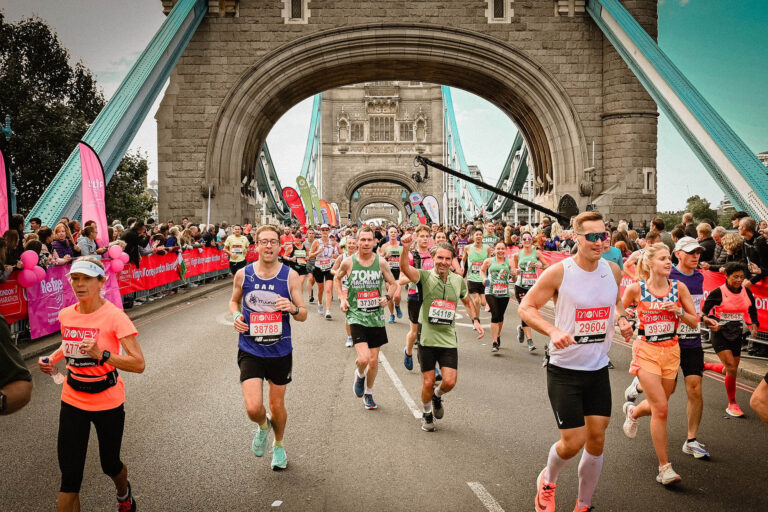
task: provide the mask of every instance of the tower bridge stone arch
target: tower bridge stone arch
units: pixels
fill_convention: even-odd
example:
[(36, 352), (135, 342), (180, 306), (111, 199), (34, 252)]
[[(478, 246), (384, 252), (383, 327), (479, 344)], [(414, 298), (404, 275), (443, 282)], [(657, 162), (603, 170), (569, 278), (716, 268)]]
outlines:
[[(365, 208), (373, 204), (384, 203), (392, 206), (395, 212), (401, 212), (403, 221), (407, 221), (408, 217), (402, 203), (398, 203), (389, 196), (371, 196), (373, 197), (368, 197), (352, 204), (350, 211), (351, 220), (355, 222), (362, 219), (362, 213)], [(397, 214), (392, 215), (385, 215), (385, 218), (393, 222), (397, 222)]]
[[(199, 200), (200, 184), (211, 183), (218, 187), (213, 209), (225, 219), (247, 218), (249, 206), (239, 189), (253, 171), (258, 152), (272, 126), (292, 106), (315, 93), (350, 84), (386, 80), (417, 80), (461, 88), (492, 102), (514, 121), (528, 144), (536, 179), (536, 202), (555, 208), (563, 195), (570, 194), (582, 211), (591, 201), (611, 216), (641, 217), (655, 211), (656, 191), (643, 189), (643, 169), (656, 169), (656, 106), (592, 21), (580, 11), (561, 17), (549, 2), (537, 2), (515, 12), (508, 24), (489, 23), (483, 8), (428, 9), (418, 3), (395, 4), (384, 11), (371, 1), (340, 0), (327, 7), (312, 7), (307, 25), (287, 25), (276, 9), (267, 9), (254, 0), (239, 0), (238, 18), (209, 17), (202, 23), (175, 70), (157, 116), (160, 193), (168, 192), (172, 200), (160, 202), (160, 216), (203, 215), (203, 202)], [(656, 33), (656, 0), (623, 0), (626, 6), (653, 37)], [(323, 188), (344, 189), (347, 185), (324, 177)], [(344, 5), (354, 10), (355, 16), (340, 15)], [(508, 144), (500, 133), (499, 148)], [(579, 187), (588, 176), (590, 187)], [(185, 180), (177, 189), (175, 180)]]

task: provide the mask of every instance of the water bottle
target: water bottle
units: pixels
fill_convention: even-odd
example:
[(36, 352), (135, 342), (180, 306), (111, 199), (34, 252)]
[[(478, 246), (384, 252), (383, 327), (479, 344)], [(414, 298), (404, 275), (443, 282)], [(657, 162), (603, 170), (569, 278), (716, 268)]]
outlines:
[[(60, 373), (57, 366), (53, 364), (53, 370), (51, 376), (56, 385), (62, 385), (66, 378), (62, 373)], [(43, 362), (47, 364), (50, 361), (48, 357), (43, 358)]]

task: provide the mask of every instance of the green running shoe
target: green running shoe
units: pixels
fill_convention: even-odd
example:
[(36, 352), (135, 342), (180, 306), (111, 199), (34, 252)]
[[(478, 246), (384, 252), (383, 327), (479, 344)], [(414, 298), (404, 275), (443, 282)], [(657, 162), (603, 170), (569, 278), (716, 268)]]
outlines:
[(265, 431), (258, 427), (252, 443), (252, 450), (255, 456), (261, 457), (265, 454), (267, 447), (267, 443), (269, 431), (271, 427), (271, 423), (268, 417), (267, 420), (268, 427)]
[(286, 469), (287, 465), (287, 459), (284, 447), (280, 446), (275, 446), (272, 451), (273, 455), (271, 465), (272, 469), (275, 471)]

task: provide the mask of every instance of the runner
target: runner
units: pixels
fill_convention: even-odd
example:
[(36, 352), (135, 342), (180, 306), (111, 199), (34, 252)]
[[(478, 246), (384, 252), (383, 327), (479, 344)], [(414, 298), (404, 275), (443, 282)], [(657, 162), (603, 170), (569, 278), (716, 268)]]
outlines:
[[(517, 277), (515, 284), (515, 294), (518, 304), (521, 304), (526, 294), (536, 282), (538, 277), (537, 270), (547, 268), (548, 265), (542, 254), (533, 246), (533, 236), (528, 232), (522, 233), (522, 248), (512, 256), (512, 271)], [(536, 349), (532, 337), (531, 328), (521, 318), (521, 324), (517, 326), (517, 337), (519, 344), (526, 340), (530, 353)]]
[(246, 259), (246, 255), (251, 244), (246, 237), (242, 235), (242, 226), (237, 224), (233, 226), (233, 234), (228, 236), (224, 243), (223, 250), (227, 253), (229, 260), (230, 271), (233, 275), (247, 264)]
[[(435, 264), (432, 270), (417, 269), (410, 265), (404, 253), (400, 256), (400, 271), (412, 282), (418, 283), (421, 288), (422, 305), (419, 312), (419, 317), (422, 330), (419, 351), (419, 362), (422, 372), (421, 398), (423, 411), (422, 430), (429, 432), (435, 431), (434, 419), (441, 419), (445, 415), (441, 397), (454, 388), (456, 382), (458, 355), (457, 347), (458, 343), (455, 326), (455, 314), (458, 301), (462, 301), (479, 334), (478, 339), (483, 338), (484, 330), (480, 324), (474, 304), (468, 297), (467, 285), (461, 277), (450, 272), (451, 264), (455, 254), (453, 246), (447, 242), (435, 243), (430, 252)], [(438, 363), (442, 371), (442, 380), (440, 386), (435, 389), (435, 368)], [(409, 250), (413, 238), (409, 235), (405, 235), (401, 241), (405, 250)]]
[(468, 265), (467, 283), (470, 296), (478, 312), (481, 306), (486, 307), (485, 295), (485, 289), (480, 271), (483, 263), (491, 254), (491, 248), (483, 245), (483, 230), (478, 228), (473, 233), (473, 245), (469, 246), (465, 249), (462, 266)]
[[(487, 248), (488, 256), (486, 257), (492, 257), (496, 243), (500, 240), (495, 231), (496, 226), (494, 222), (489, 220), (485, 225), (485, 230), (482, 241), (483, 245)], [(481, 304), (486, 312), (490, 311), (490, 307), (487, 302), (486, 295), (490, 294), (490, 289), (486, 287), (483, 294), (480, 297)]]
[(509, 261), (506, 257), (506, 246), (503, 241), (498, 241), (494, 247), (495, 255), (484, 262), (481, 268), (481, 276), (486, 287), (490, 289), (490, 293), (487, 298), (491, 314), (492, 352), (498, 352), (500, 348), (500, 335), (503, 324), (505, 312), (509, 303), (509, 282), (511, 278), (511, 269)]
[[(404, 367), (410, 371), (413, 370), (413, 360), (412, 353), (414, 344), (416, 343), (420, 336), (421, 325), (419, 319), (419, 314), (422, 302), (421, 295), (421, 288), (418, 283), (413, 283), (409, 281), (407, 276), (401, 275), (400, 279), (401, 284), (408, 283), (408, 293), (407, 297), (408, 305), (408, 313), (410, 324), (409, 332), (406, 337), (406, 345), (404, 351)], [(431, 270), (434, 266), (432, 257), (429, 251), (430, 233), (429, 229), (424, 226), (419, 226), (411, 236), (411, 240), (415, 235), (416, 241), (416, 247), (413, 251), (409, 252), (409, 263), (417, 269)]]
[(303, 296), (305, 279), (308, 274), (307, 265), (307, 251), (305, 248), (305, 243), (298, 236), (291, 245), (287, 249), (283, 258), (284, 262), (292, 269), (296, 272), (299, 278), (301, 295)]
[(62, 388), (57, 449), (61, 479), (57, 507), (59, 512), (80, 510), (80, 492), (90, 434), (90, 424), (94, 424), (99, 443), (99, 452), (102, 470), (112, 479), (116, 487), (118, 512), (136, 511), (136, 504), (128, 479), (127, 468), (120, 458), (125, 421), (125, 390), (123, 381), (117, 370), (142, 374), (145, 368), (144, 356), (136, 339), (137, 330), (126, 314), (100, 295), (106, 280), (104, 266), (98, 258), (88, 256), (77, 259), (71, 266), (68, 279), (79, 302), (61, 310), (58, 315), (61, 326), (62, 346), (46, 358), (39, 358), (38, 365), (41, 371), (51, 375), (57, 362), (66, 358), (67, 378)]
[(396, 288), (394, 292), (393, 299), (388, 305), (390, 313), (389, 323), (395, 323), (395, 311), (399, 320), (403, 315), (400, 307), (401, 299), (401, 286), (399, 282), (400, 273), (399, 266), (399, 261), (402, 248), (398, 239), (398, 229), (393, 226), (388, 229), (388, 241), (379, 248), (379, 254), (385, 258), (396, 281)]
[(309, 227), (306, 234), (306, 238), (303, 243), (304, 250), (307, 252), (307, 267), (308, 277), (307, 277), (309, 292), (309, 303), (313, 303), (315, 299), (314, 296), (314, 287), (315, 283), (314, 272), (316, 257), (310, 257), (312, 246), (316, 238), (316, 232), (314, 227)]
[[(682, 451), (698, 459), (709, 458), (709, 453), (697, 439), (697, 435), (703, 412), (702, 379), (704, 368), (704, 354), (701, 343), (700, 327), (692, 328), (681, 322), (677, 331), (680, 348), (680, 366), (683, 372), (687, 396), (687, 438), (682, 447)], [(700, 312), (704, 296), (703, 287), (704, 275), (696, 270), (700, 256), (705, 249), (692, 237), (685, 237), (677, 241), (674, 251), (679, 263), (671, 270), (670, 279), (684, 283), (690, 292), (697, 314)], [(638, 393), (643, 391), (636, 376), (625, 392), (626, 401), (635, 403)], [(710, 329), (716, 322), (710, 319), (704, 319)]]
[(638, 334), (632, 349), (633, 356), (629, 372), (637, 376), (647, 399), (636, 406), (631, 402), (625, 402), (623, 409), (626, 418), (622, 429), (627, 437), (633, 438), (637, 435), (638, 418), (651, 415), (651, 436), (659, 464), (656, 481), (666, 486), (681, 481), (681, 477), (673, 470), (668, 454), (667, 415), (669, 397), (674, 390), (681, 357), (677, 333), (680, 321), (692, 328), (698, 327), (698, 317), (690, 292), (683, 282), (668, 279), (672, 269), (670, 253), (666, 244), (658, 243), (646, 247), (637, 265), (637, 272), (642, 281), (627, 286), (622, 300), (624, 307), (637, 304)]
[[(464, 275), (463, 269), (459, 260), (454, 256), (451, 263), (450, 270), (460, 276)], [(445, 242), (448, 242), (445, 232), (439, 231), (434, 238), (434, 243), (437, 244)]]
[(725, 411), (732, 417), (743, 417), (743, 413), (736, 400), (736, 380), (741, 353), (742, 341), (748, 329), (755, 338), (759, 324), (753, 293), (743, 283), (750, 274), (746, 265), (738, 261), (725, 263), (724, 269), (726, 280), (725, 284), (711, 291), (707, 297), (702, 310), (705, 317), (715, 321), (710, 328), (711, 345), (725, 367), (725, 386), (729, 404)]
[[(560, 440), (550, 447), (547, 465), (538, 476), (535, 509), (540, 512), (554, 512), (556, 486), (559, 474), (566, 464), (584, 448), (578, 471), (579, 487), (576, 511), (585, 512), (589, 510), (602, 467), (605, 432), (611, 416), (611, 393), (608, 369), (608, 356), (614, 329), (614, 317), (618, 315), (618, 324), (625, 338), (631, 336), (631, 327), (625, 316), (619, 293), (621, 272), (616, 265), (602, 259), (602, 242), (608, 235), (600, 212), (584, 212), (574, 218), (573, 224), (580, 248), (575, 256), (552, 265), (526, 294), (518, 310), (521, 317), (530, 327), (551, 338), (547, 368), (547, 385), (550, 402), (560, 430)], [(552, 298), (555, 302), (555, 325), (546, 321), (538, 311)]]
[[(309, 258), (316, 258), (313, 274), (315, 280), (318, 286), (318, 313), (322, 315), (325, 314), (325, 318), (329, 320), (332, 318), (330, 310), (332, 293), (332, 283), (324, 284), (328, 281), (333, 281), (333, 276), (330, 271), (334, 260), (339, 254), (338, 248), (331, 241), (329, 236), (330, 228), (326, 223), (320, 226), (321, 239), (314, 241), (309, 254)], [(325, 310), (323, 307), (323, 301), (325, 304)]]
[[(349, 258), (357, 252), (357, 240), (350, 235), (346, 239), (345, 252), (337, 258), (331, 271), (334, 276), (335, 277), (342, 262)], [(353, 341), (349, 325), (345, 316), (345, 327), (347, 334), (347, 338), (345, 346), (350, 349), (353, 345)], [(342, 280), (341, 285), (342, 291), (346, 292), (348, 276), (345, 276)]]
[(767, 426), (768, 424), (768, 373), (766, 373), (765, 377), (759, 384), (753, 393), (749, 404)]
[[(274, 432), (271, 467), (274, 471), (287, 468), (287, 458), (283, 443), (287, 414), (284, 401), (287, 385), (291, 381), (292, 359), (291, 315), (297, 321), (306, 321), (307, 314), (297, 273), (278, 261), (279, 243), (279, 232), (277, 227), (263, 224), (256, 232), (259, 256), (257, 261), (241, 270), (235, 275), (229, 308), (234, 320), (234, 328), (239, 334), (237, 362), (240, 369), (240, 380), (248, 417), (258, 425), (251, 447), (255, 456), (262, 457), (266, 451), (270, 427)], [(263, 400), (263, 383), (266, 379), (269, 383), (269, 399), (270, 415), (266, 411)]]
[[(369, 226), (364, 226), (358, 230), (358, 252), (342, 263), (334, 279), (334, 284), (341, 301), (341, 309), (346, 315), (357, 354), (354, 385), (353, 387), (355, 395), (363, 398), (365, 409), (372, 410), (377, 408), (372, 391), (378, 369), (378, 355), (381, 347), (388, 342), (381, 310), (391, 299), (391, 294), (397, 286), (387, 262), (372, 251), (374, 240), (373, 229)], [(383, 298), (380, 293), (383, 281), (387, 283), (387, 293)], [(342, 289), (341, 283), (345, 276), (349, 276), (346, 290)]]

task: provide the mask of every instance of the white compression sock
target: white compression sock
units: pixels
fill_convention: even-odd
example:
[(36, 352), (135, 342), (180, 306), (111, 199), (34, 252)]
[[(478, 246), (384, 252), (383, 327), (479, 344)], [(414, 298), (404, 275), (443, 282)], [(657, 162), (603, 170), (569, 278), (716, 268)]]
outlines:
[(556, 443), (551, 446), (549, 453), (547, 467), (547, 477), (546, 479), (548, 483), (556, 484), (560, 472), (568, 463), (569, 459), (564, 459), (559, 456), (556, 449)]
[(603, 455), (595, 456), (590, 454), (584, 449), (578, 468), (579, 483), (578, 504), (579, 508), (586, 506), (591, 508), (591, 503), (592, 497), (598, 483), (603, 463)]
[(372, 396), (372, 388), (366, 386), (365, 389), (364, 394), (371, 394)]
[(439, 385), (434, 391), (435, 396), (439, 397), (443, 396), (446, 392), (443, 391)]
[(432, 402), (430, 401), (428, 402), (422, 403), (422, 408), (424, 413), (428, 413), (432, 412)]
[(363, 373), (362, 375), (356, 367), (355, 372), (355, 376), (358, 378), (362, 378), (366, 375)]

